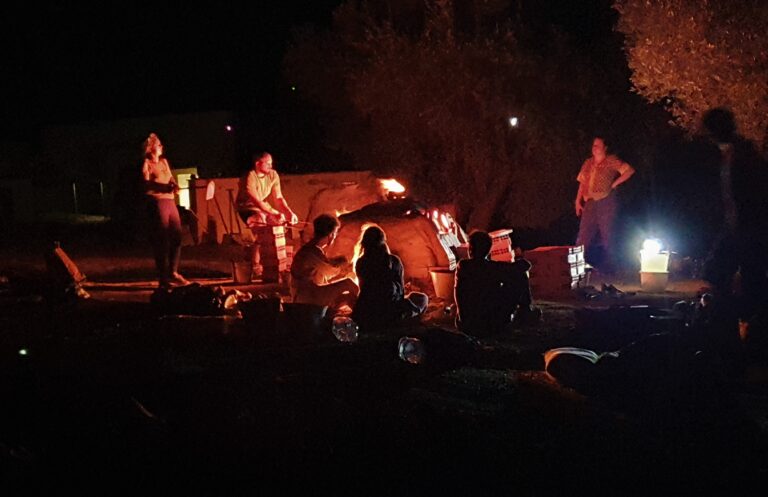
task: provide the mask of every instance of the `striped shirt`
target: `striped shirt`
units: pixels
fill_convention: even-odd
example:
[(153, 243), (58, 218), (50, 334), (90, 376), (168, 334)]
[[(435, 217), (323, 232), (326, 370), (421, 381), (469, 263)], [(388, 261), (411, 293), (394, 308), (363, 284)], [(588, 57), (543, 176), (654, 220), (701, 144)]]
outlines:
[(611, 193), (612, 185), (616, 178), (628, 170), (631, 167), (614, 155), (609, 155), (601, 162), (597, 165), (593, 157), (588, 158), (583, 164), (576, 180), (586, 186), (584, 193), (585, 200), (600, 200), (605, 198)]

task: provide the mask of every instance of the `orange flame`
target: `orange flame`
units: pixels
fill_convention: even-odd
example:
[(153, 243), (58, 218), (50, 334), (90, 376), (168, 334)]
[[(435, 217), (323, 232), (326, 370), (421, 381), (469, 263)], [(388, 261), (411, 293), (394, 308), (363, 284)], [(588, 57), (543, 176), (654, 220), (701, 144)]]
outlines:
[(395, 179), (380, 179), (379, 182), (381, 186), (385, 191), (385, 193), (396, 193), (400, 194), (405, 192), (405, 187)]

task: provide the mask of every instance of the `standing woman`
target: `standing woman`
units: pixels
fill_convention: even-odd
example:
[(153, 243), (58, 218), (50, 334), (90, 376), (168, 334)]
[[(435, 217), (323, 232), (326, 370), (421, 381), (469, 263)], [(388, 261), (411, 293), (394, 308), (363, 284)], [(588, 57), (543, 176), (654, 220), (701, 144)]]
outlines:
[(190, 284), (187, 280), (178, 273), (178, 269), (181, 247), (181, 223), (179, 213), (175, 201), (175, 196), (179, 188), (173, 177), (168, 163), (163, 154), (163, 146), (156, 134), (151, 133), (144, 143), (144, 161), (142, 170), (150, 224), (150, 235), (154, 250), (156, 268), (160, 287), (180, 286)]
[(355, 271), (359, 280), (360, 291), (352, 316), (362, 329), (377, 329), (398, 324), (405, 319), (418, 316), (426, 310), (428, 303), (428, 295), (418, 292), (411, 292), (408, 296), (404, 295), (403, 265), (401, 259), (390, 252), (384, 231), (379, 226), (371, 226), (365, 230), (360, 240), (360, 256), (355, 265)]

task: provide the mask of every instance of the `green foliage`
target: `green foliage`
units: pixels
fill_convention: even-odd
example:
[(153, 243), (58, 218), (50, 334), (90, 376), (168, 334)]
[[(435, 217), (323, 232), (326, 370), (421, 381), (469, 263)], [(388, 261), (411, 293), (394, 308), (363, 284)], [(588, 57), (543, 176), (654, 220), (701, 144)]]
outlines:
[[(544, 227), (571, 211), (577, 170), (589, 150), (589, 139), (597, 115), (610, 127), (605, 84), (612, 76), (603, 68), (589, 63), (571, 48), (567, 40), (554, 34), (546, 38), (526, 39), (527, 32), (509, 16), (509, 2), (477, 0), (461, 19), (450, 0), (434, 0), (417, 15), (399, 16), (397, 11), (377, 12), (378, 3), (360, 6), (350, 1), (336, 10), (333, 29), (327, 33), (301, 32), (284, 60), (287, 79), (305, 92), (304, 96), (323, 110), (328, 145), (352, 154), (360, 166), (402, 178), (419, 198), (436, 203), (454, 202), (461, 222), (469, 228), (492, 228), (492, 222), (513, 227)], [(519, 127), (511, 128), (507, 119), (513, 115), (520, 119)]]
[(750, 0), (735, 2), (728, 0), (617, 0), (613, 7), (621, 14), (617, 28), (626, 36), (626, 49), (635, 90), (650, 102), (661, 102), (672, 112), (675, 123), (691, 133), (695, 132), (703, 113), (710, 108), (722, 106), (732, 109), (742, 134), (760, 143), (765, 143), (768, 126), (768, 38), (764, 35), (768, 29), (768, 10), (761, 0)]

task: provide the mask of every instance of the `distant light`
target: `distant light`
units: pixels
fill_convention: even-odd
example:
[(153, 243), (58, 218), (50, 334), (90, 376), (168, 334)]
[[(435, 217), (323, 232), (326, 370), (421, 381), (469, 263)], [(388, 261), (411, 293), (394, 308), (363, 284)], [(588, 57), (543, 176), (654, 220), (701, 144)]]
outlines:
[(233, 129), (231, 125), (226, 125), (225, 127), (226, 131), (231, 132)]
[(519, 121), (518, 117), (510, 117), (508, 121), (511, 127), (517, 127), (519, 123)]
[(27, 356), (28, 354), (28, 349), (23, 348), (18, 351), (19, 356), (20, 355), (23, 356)]
[(291, 86), (291, 91), (296, 91), (296, 87), (295, 86)]

